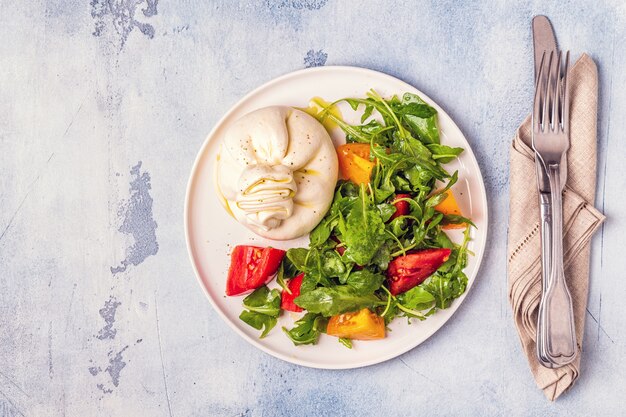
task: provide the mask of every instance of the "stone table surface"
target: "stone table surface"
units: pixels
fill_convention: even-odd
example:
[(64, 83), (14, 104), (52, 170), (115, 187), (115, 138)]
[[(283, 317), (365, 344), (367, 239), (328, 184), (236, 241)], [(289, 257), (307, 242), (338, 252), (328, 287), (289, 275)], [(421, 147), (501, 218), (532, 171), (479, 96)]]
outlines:
[[(0, 0), (0, 416), (402, 416), (435, 415), (476, 416), (625, 415), (626, 343), (624, 256), (621, 252), (626, 226), (619, 213), (626, 203), (626, 149), (622, 137), (626, 127), (626, 7), (622, 1), (508, 2), (293, 0), (242, 1), (158, 0)], [(466, 135), (478, 159), (487, 186), (490, 215), (489, 243), (477, 282), (452, 320), (425, 343), (396, 359), (362, 369), (338, 371), (308, 369), (286, 363), (257, 350), (232, 331), (213, 310), (195, 279), (185, 246), (182, 216), (186, 184), (194, 158), (211, 127), (244, 94), (272, 78), (301, 68), (321, 65), (354, 65), (386, 72), (417, 86), (447, 110)], [(536, 387), (523, 357), (507, 300), (506, 261), (509, 145), (516, 127), (529, 111), (532, 93), (530, 18), (540, 13), (551, 17), (561, 45), (578, 55), (586, 50), (598, 64), (600, 77), (597, 207), (609, 217), (593, 241), (590, 291), (580, 381), (559, 400), (551, 404)]]

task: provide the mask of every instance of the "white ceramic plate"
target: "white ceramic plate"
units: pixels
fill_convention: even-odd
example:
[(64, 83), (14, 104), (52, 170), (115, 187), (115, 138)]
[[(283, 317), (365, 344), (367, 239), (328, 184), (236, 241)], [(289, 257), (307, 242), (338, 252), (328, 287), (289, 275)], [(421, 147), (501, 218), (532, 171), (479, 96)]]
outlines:
[[(310, 367), (333, 369), (354, 368), (378, 363), (395, 357), (419, 345), (445, 324), (463, 301), (476, 278), (483, 254), (487, 235), (487, 203), (484, 185), (477, 161), (464, 136), (452, 120), (437, 104), (409, 84), (383, 73), (361, 68), (328, 66), (297, 71), (280, 77), (261, 86), (242, 99), (221, 119), (206, 139), (196, 159), (188, 185), (185, 206), (185, 229), (188, 249), (199, 283), (215, 309), (229, 325), (247, 341), (265, 352), (289, 362)], [(249, 244), (287, 249), (291, 247), (308, 247), (308, 237), (287, 241), (272, 241), (256, 236), (230, 217), (220, 203), (214, 189), (214, 166), (220, 141), (229, 126), (240, 117), (253, 110), (272, 105), (286, 105), (306, 108), (310, 98), (318, 96), (330, 101), (345, 97), (362, 97), (371, 87), (384, 97), (407, 92), (416, 93), (438, 111), (442, 144), (463, 147), (465, 151), (458, 160), (445, 166), (451, 172), (459, 170), (459, 181), (453, 188), (464, 215), (471, 218), (476, 225), (469, 248), (476, 256), (470, 256), (465, 271), (469, 279), (466, 294), (454, 301), (450, 308), (438, 312), (423, 322), (416, 321), (409, 326), (406, 319), (396, 319), (391, 325), (392, 330), (385, 339), (374, 341), (355, 341), (351, 350), (344, 347), (333, 337), (322, 335), (317, 345), (295, 347), (282, 331), (281, 326), (291, 327), (297, 316), (284, 313), (276, 326), (265, 339), (258, 339), (259, 332), (237, 318), (242, 310), (242, 297), (225, 297), (225, 283), (230, 260), (229, 253), (234, 246)], [(358, 122), (358, 115), (345, 106), (342, 110), (344, 118), (353, 123)], [(340, 132), (332, 132), (334, 142), (340, 145), (344, 140)], [(458, 242), (462, 236), (458, 231), (450, 236)]]

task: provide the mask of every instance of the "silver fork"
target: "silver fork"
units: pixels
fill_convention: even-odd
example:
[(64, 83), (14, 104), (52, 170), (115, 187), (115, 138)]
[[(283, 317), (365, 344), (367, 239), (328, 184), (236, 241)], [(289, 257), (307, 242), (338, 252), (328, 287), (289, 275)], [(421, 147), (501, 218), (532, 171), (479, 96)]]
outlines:
[(533, 115), (533, 147), (549, 177), (553, 211), (551, 256), (552, 260), (547, 289), (543, 294), (539, 308), (537, 339), (537, 357), (543, 365), (552, 368), (557, 368), (572, 362), (575, 358), (577, 353), (572, 302), (565, 279), (563, 261), (563, 236), (561, 166), (562, 157), (569, 147), (569, 95), (567, 85), (567, 72), (569, 64), (569, 52), (566, 53), (564, 69), (561, 64), (561, 52), (555, 55), (553, 51), (548, 55), (544, 52), (535, 92)]

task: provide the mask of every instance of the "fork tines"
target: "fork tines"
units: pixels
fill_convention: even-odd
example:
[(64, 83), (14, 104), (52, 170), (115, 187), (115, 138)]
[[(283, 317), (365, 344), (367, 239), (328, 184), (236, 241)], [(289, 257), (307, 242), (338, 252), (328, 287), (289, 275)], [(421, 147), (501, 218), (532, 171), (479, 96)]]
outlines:
[(552, 50), (548, 55), (544, 50), (541, 61), (539, 73), (537, 77), (534, 102), (533, 117), (533, 128), (537, 131), (545, 132), (547, 128), (553, 131), (562, 131), (567, 132), (569, 128), (569, 96), (567, 86), (567, 76), (569, 65), (569, 50), (565, 54), (565, 64), (562, 66), (562, 54), (560, 50), (556, 55)]

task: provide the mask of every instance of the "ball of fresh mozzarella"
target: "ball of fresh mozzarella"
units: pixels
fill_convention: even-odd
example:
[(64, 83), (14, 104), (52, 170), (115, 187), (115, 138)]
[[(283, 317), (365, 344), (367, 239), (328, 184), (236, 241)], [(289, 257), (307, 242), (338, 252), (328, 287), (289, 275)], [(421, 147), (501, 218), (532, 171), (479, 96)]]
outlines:
[(281, 106), (271, 106), (254, 111), (237, 120), (225, 134), (218, 158), (216, 176), (217, 189), (227, 210), (231, 212), (238, 221), (257, 234), (270, 239), (287, 240), (299, 237), (311, 231), (321, 220), (331, 204), (338, 175), (338, 161), (332, 141), (326, 130), (316, 119), (304, 112), (293, 108)]

